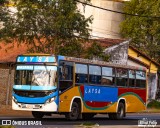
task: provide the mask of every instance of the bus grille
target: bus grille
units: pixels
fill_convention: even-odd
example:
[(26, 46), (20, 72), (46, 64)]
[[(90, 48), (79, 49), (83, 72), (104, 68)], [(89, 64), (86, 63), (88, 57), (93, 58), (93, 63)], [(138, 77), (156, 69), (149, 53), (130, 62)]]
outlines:
[(37, 92), (33, 91), (35, 92), (29, 91), (21, 91), (17, 90), (19, 91), (15, 90), (14, 89), (14, 93), (19, 96), (28, 97), (33, 97), (31, 98), (36, 97), (43, 97), (48, 95), (52, 92), (50, 91), (41, 92), (39, 91)]

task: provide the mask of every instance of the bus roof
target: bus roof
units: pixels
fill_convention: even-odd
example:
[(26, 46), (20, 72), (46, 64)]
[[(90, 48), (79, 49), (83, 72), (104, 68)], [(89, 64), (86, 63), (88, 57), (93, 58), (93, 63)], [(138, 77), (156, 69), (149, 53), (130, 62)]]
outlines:
[(70, 57), (64, 56), (64, 60), (75, 62), (77, 62), (87, 64), (94, 64), (103, 66), (116, 67), (130, 69), (140, 70), (144, 70), (145, 72), (146, 68), (144, 67), (140, 67), (136, 66), (138, 67), (134, 66), (128, 65), (117, 64), (109, 62), (96, 60), (85, 59), (81, 58)]
[[(92, 64), (104, 66), (115, 67), (130, 69), (140, 70), (144, 70), (145, 72), (146, 68), (145, 67), (141, 67), (128, 65), (117, 64), (109, 62), (96, 60), (87, 59), (81, 58), (71, 57), (59, 55), (57, 56), (58, 58), (58, 60), (64, 60), (69, 61), (82, 63), (87, 64)], [(20, 55), (16, 58), (18, 59), (18, 57), (23, 56), (53, 56), (55, 55), (47, 54), (36, 53), (32, 53), (30, 54), (26, 54)], [(55, 59), (54, 62), (56, 61)]]

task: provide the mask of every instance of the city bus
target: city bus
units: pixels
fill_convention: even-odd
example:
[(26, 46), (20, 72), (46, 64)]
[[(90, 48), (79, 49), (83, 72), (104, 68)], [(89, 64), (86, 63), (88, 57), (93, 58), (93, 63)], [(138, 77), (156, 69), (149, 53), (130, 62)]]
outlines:
[(56, 56), (48, 54), (25, 54), (23, 55), (19, 55), (16, 60), (15, 77), (13, 88), (12, 99), (12, 109), (15, 110), (28, 111), (32, 112), (33, 117), (38, 118), (43, 118), (45, 115), (50, 116), (53, 114), (61, 114), (65, 115), (66, 119), (70, 120), (85, 119), (89, 119), (93, 118), (97, 114), (104, 114), (108, 115), (110, 119), (121, 119), (126, 116), (126, 113), (138, 112), (146, 109), (147, 86), (146, 83), (146, 68), (115, 64), (103, 61), (85, 59), (81, 58), (70, 57), (58, 55)]

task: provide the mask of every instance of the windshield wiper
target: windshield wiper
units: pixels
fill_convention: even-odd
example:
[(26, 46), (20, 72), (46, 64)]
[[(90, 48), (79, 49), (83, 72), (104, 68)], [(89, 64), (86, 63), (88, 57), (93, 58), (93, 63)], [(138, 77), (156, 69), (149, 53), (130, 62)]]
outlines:
[(48, 72), (47, 72), (49, 75), (49, 83), (50, 85), (50, 81), (51, 73), (50, 75), (51, 71), (51, 70)]

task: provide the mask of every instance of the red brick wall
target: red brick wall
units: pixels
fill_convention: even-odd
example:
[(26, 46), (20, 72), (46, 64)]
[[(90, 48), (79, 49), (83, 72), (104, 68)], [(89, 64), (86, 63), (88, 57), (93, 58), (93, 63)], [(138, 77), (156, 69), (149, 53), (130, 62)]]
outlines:
[[(0, 68), (0, 104), (5, 105), (8, 99), (8, 102), (10, 105), (11, 103), (12, 88), (14, 81), (14, 72), (13, 68), (11, 71), (8, 67), (8, 69), (6, 68)], [(8, 98), (7, 100), (7, 93), (9, 88), (9, 93)]]

